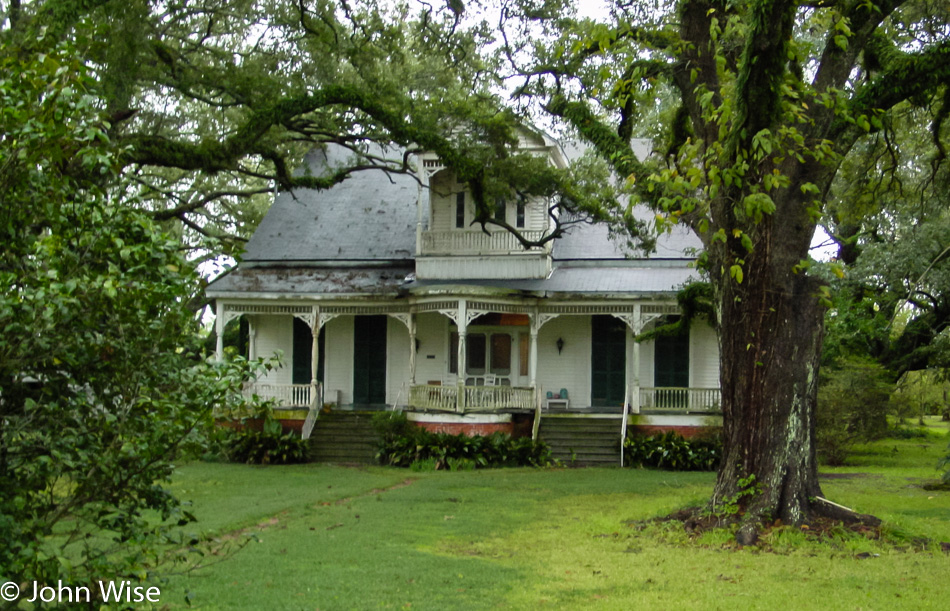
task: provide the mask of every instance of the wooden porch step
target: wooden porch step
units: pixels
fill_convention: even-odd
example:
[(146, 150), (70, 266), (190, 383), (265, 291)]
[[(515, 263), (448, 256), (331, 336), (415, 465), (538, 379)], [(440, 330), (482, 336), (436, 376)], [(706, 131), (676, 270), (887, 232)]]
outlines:
[(539, 437), (551, 447), (552, 456), (568, 466), (620, 466), (620, 436), (621, 422), (620, 418), (593, 418), (581, 416), (559, 416), (554, 417), (550, 416), (542, 416), (539, 432)]
[(310, 459), (315, 462), (366, 463), (374, 463), (377, 450), (378, 437), (372, 425), (372, 413), (332, 412), (328, 414), (321, 414), (316, 422), (310, 438)]

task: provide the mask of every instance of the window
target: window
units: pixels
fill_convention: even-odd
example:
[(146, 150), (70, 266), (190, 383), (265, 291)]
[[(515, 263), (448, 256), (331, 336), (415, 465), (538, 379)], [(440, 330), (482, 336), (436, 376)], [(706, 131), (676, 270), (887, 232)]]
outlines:
[(511, 336), (507, 334), (492, 334), (490, 344), (491, 348), (490, 355), (490, 372), (499, 375), (510, 375), (511, 371), (511, 343)]
[(465, 224), (465, 196), (464, 192), (459, 192), (456, 197), (456, 213), (455, 228), (464, 228)]
[(519, 197), (516, 208), (516, 228), (525, 228), (525, 219), (526, 205), (524, 197)]
[(506, 222), (506, 215), (507, 203), (499, 197), (495, 203), (493, 216), (495, 221), (502, 222)]
[(484, 374), (486, 371), (486, 361), (487, 357), (486, 346), (486, 338), (485, 334), (468, 334), (466, 348), (466, 361), (468, 374)]
[[(466, 341), (466, 375), (482, 375), (490, 373), (502, 376), (510, 376), (512, 369), (512, 339), (510, 334), (504, 333), (468, 333)], [(457, 332), (452, 332), (450, 343), (449, 366), (450, 373), (458, 374), (458, 348), (459, 336)]]
[[(689, 332), (676, 336), (661, 336), (656, 338), (654, 345), (654, 386), (660, 388), (683, 388), (689, 386)], [(677, 317), (669, 317), (666, 322), (675, 322)]]
[(521, 333), (519, 336), (519, 374), (522, 376), (529, 376), (530, 334)]

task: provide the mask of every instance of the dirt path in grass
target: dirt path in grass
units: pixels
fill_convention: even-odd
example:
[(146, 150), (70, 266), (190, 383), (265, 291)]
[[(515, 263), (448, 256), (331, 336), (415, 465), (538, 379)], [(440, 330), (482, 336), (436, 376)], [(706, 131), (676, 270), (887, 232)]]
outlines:
[(419, 478), (407, 478), (401, 482), (385, 488), (375, 488), (365, 493), (356, 496), (343, 498), (333, 502), (322, 502), (317, 505), (320, 506), (344, 505), (356, 500), (393, 491), (399, 489), (407, 487), (413, 484)]
[[(412, 485), (419, 478), (407, 478), (401, 482), (385, 488), (374, 488), (364, 493), (331, 501), (320, 502), (313, 507), (328, 507), (345, 505), (357, 500), (386, 493)], [(253, 525), (231, 531), (216, 538), (220, 541), (228, 541), (237, 539), (251, 532), (261, 532), (281, 524), (281, 517), (289, 514), (292, 510), (286, 509), (273, 516)], [(327, 528), (329, 530), (339, 526), (335, 525)]]

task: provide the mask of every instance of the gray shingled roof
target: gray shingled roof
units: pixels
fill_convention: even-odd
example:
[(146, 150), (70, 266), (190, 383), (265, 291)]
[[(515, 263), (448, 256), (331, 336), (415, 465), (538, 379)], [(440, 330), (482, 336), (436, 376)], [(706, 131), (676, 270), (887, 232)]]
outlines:
[[(297, 262), (331, 260), (403, 260), (412, 258), (415, 248), (416, 203), (419, 185), (413, 177), (376, 170), (363, 170), (328, 190), (303, 189), (279, 195), (249, 242), (243, 260), (254, 262)], [(308, 155), (306, 161), (314, 175), (320, 176), (330, 167), (342, 165), (350, 155), (337, 147), (328, 147), (328, 152), (315, 151)], [(401, 159), (401, 152), (391, 148), (387, 156), (392, 159)]]
[[(608, 227), (603, 224), (577, 224), (569, 228), (564, 236), (556, 240), (552, 253), (555, 260), (609, 259), (642, 258), (642, 253), (632, 252), (627, 248), (624, 240), (619, 237), (611, 236)], [(658, 236), (655, 253), (650, 253), (647, 258), (674, 259), (691, 258), (690, 251), (702, 247), (699, 240), (687, 227), (676, 227), (672, 232)], [(644, 217), (650, 212), (644, 208)]]
[[(700, 246), (699, 240), (684, 227), (659, 237), (656, 251), (646, 260), (633, 258), (637, 253), (628, 252), (623, 240), (610, 236), (606, 225), (577, 224), (553, 245), (554, 273), (547, 279), (499, 280), (404, 280), (412, 273), (415, 248), (418, 184), (412, 176), (362, 170), (329, 190), (303, 190), (279, 195), (250, 241), (241, 266), (214, 281), (207, 291), (210, 297), (292, 295), (394, 294), (401, 291), (417, 292), (441, 286), (462, 285), (541, 295), (599, 294), (617, 296), (675, 292), (687, 282), (698, 278), (698, 273), (685, 265), (691, 250)], [(346, 162), (352, 154), (338, 147), (328, 147), (327, 151), (313, 151), (306, 157), (311, 174), (319, 175)], [(401, 150), (372, 151), (392, 159), (401, 159)], [(651, 214), (644, 208), (645, 219)]]
[[(419, 192), (417, 183), (412, 176), (385, 173), (379, 169), (359, 172), (331, 189), (321, 191), (305, 189), (279, 195), (249, 242), (243, 260), (251, 262), (363, 261), (406, 260), (413, 258), (415, 248), (416, 204)], [(622, 259), (639, 255), (628, 251), (622, 239), (611, 237), (605, 225), (578, 224), (555, 243), (553, 255), (556, 260), (591, 259)], [(689, 258), (688, 250), (700, 247), (699, 240), (685, 228), (677, 228), (672, 233), (659, 236), (656, 251), (649, 258)], [(330, 168), (342, 165), (353, 155), (337, 146), (314, 151), (307, 156), (306, 163), (314, 175), (321, 175)], [(402, 151), (377, 149), (372, 153), (401, 160)], [(651, 213), (644, 208), (642, 215), (648, 219)]]

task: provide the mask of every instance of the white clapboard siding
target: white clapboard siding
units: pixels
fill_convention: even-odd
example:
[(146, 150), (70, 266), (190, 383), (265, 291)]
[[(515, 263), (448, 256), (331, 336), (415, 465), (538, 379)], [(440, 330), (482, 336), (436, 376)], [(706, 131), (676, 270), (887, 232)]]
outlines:
[(387, 405), (407, 405), (408, 383), (410, 376), (410, 349), (408, 328), (404, 323), (392, 317), (388, 317), (387, 332), (387, 394), (386, 401)]
[(354, 347), (354, 339), (353, 335), (354, 323), (354, 316), (340, 316), (329, 321), (324, 328), (326, 334), (325, 345), (326, 360), (325, 379), (326, 397), (331, 398), (339, 396), (343, 404), (352, 404)]
[(690, 367), (691, 371), (690, 386), (696, 388), (719, 388), (719, 349), (718, 340), (714, 329), (706, 322), (698, 321), (692, 325), (690, 341)]
[[(557, 392), (562, 388), (567, 389), (572, 407), (585, 407), (590, 405), (590, 365), (591, 349), (589, 316), (561, 316), (550, 321), (541, 328), (538, 339), (538, 381), (544, 392)], [(563, 350), (559, 355), (556, 344), (559, 337), (564, 340)]]
[(256, 355), (261, 358), (270, 358), (279, 352), (282, 353), (282, 366), (271, 370), (260, 377), (258, 381), (265, 384), (290, 384), (292, 380), (293, 336), (293, 319), (288, 316), (261, 315), (252, 317), (255, 331)]

